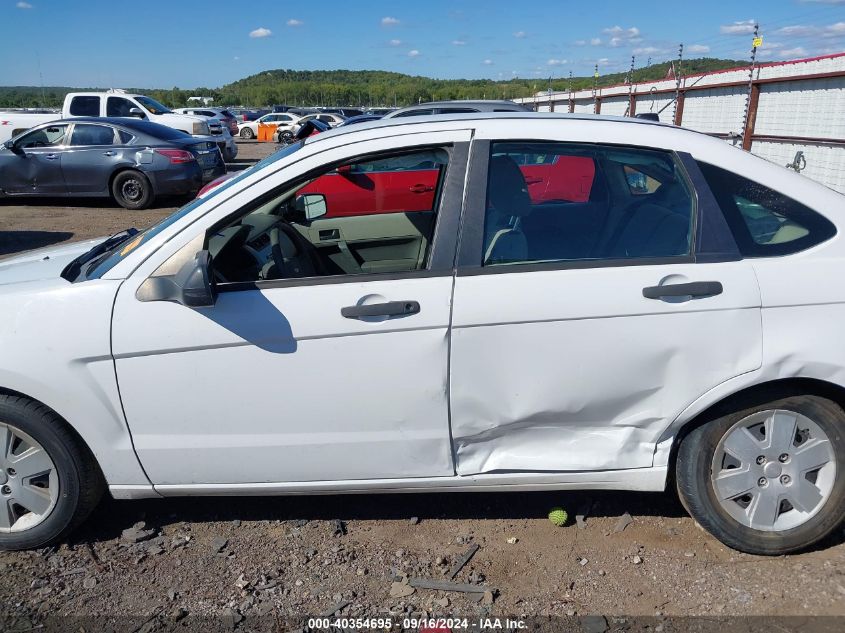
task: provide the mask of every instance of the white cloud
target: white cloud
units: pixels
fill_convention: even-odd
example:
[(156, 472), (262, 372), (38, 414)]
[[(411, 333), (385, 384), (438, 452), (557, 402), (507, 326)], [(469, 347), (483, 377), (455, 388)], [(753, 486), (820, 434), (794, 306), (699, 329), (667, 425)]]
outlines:
[(301, 26), (305, 23), (304, 22), (298, 19), (292, 18), (292, 19), (287, 20), (286, 25), (290, 27), (296, 27)]
[(601, 58), (596, 61), (596, 62), (599, 67), (604, 67), (609, 66), (611, 62), (608, 58)]
[(565, 59), (550, 59), (546, 62), (548, 66), (559, 66), (567, 64), (567, 60)]
[(783, 57), (792, 58), (796, 58), (803, 57), (807, 55), (807, 51), (803, 47), (799, 46), (789, 49), (784, 49), (779, 51), (779, 55)]
[(746, 35), (753, 34), (755, 25), (755, 22), (752, 18), (751, 20), (741, 21), (737, 21), (730, 25), (724, 25), (720, 26), (720, 33), (728, 35)]
[(593, 46), (598, 46), (602, 44), (602, 42), (601, 38), (595, 37), (597, 38), (591, 38), (589, 43)]
[(408, 52), (408, 57), (414, 58), (420, 56), (421, 54), (419, 50), (413, 49)]
[(24, 1), (19, 1), (21, 2), (17, 2), (16, 7), (19, 9), (33, 9), (34, 7), (33, 5), (29, 3)]
[(264, 38), (268, 37), (272, 35), (272, 30), (262, 27), (260, 27), (250, 32), (249, 35), (250, 38)]
[(587, 44), (586, 40), (580, 39), (582, 40), (577, 40), (572, 43), (576, 46), (584, 46)]
[(777, 29), (774, 33), (785, 36), (802, 37), (816, 35), (819, 31), (818, 27), (802, 25), (791, 25)]
[(514, 32), (513, 35), (516, 38), (521, 39), (526, 37), (527, 35), (525, 31), (521, 31)]
[(636, 55), (650, 55), (661, 54), (666, 53), (666, 50), (651, 46), (647, 46), (645, 47), (635, 48), (632, 52)]
[(394, 17), (386, 16), (381, 19), (381, 26), (394, 26), (399, 24), (401, 21)]
[(457, 46), (464, 46), (468, 43), (466, 41), (462, 40), (453, 40), (451, 43), (452, 45)]
[(710, 47), (706, 45), (697, 44), (688, 45), (684, 50), (689, 53), (696, 54), (705, 54), (710, 52)]
[(240, 57), (238, 56), (234, 56), (233, 59), (235, 61), (239, 61), (240, 59)]
[(387, 43), (391, 46), (400, 46), (402, 45), (402, 41), (398, 39), (392, 39)]
[(839, 37), (845, 35), (845, 22), (838, 22), (824, 28), (824, 37)]
[(482, 62), (483, 65), (487, 65), (488, 66), (493, 65), (494, 62), (490, 59), (484, 59)]
[(615, 24), (615, 26), (603, 29), (603, 33), (611, 36), (609, 40), (609, 46), (614, 47), (623, 46), (627, 44), (637, 43), (642, 41), (640, 30), (636, 27), (624, 28)]

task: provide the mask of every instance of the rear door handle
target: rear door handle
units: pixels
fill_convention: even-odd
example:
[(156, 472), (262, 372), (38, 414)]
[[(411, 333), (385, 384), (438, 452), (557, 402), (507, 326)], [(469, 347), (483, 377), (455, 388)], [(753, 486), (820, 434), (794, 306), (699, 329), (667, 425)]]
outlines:
[(104, 157), (105, 156), (112, 157), (116, 155), (116, 152), (112, 151), (107, 151), (103, 152)]
[(59, 158), (59, 155), (57, 154), (45, 154), (44, 157), (45, 158), (49, 160), (55, 160)]
[(394, 301), (382, 303), (341, 307), (341, 315), (346, 318), (356, 319), (363, 317), (387, 316), (388, 317), (401, 316), (415, 314), (420, 312), (420, 304), (416, 301)]
[(422, 193), (434, 191), (434, 187), (422, 184), (417, 184), (409, 187), (409, 191), (416, 193)]
[(670, 284), (643, 288), (642, 293), (645, 298), (652, 299), (660, 299), (668, 297), (681, 297), (685, 296), (696, 297), (703, 297), (719, 295), (724, 291), (721, 282), (715, 281), (699, 281), (694, 282), (675, 284)]

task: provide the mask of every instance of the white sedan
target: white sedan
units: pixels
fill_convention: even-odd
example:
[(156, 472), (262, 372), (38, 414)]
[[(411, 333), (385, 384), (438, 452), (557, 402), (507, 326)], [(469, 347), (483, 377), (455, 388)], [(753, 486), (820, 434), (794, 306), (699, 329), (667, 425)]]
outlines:
[(560, 489), (664, 490), (671, 481), (691, 515), (722, 542), (742, 551), (778, 555), (810, 546), (838, 528), (845, 517), (845, 290), (844, 197), (808, 179), (702, 134), (645, 121), (557, 114), (499, 113), (393, 120), (327, 132), (285, 148), (143, 232), (31, 252), (0, 263), (0, 547), (36, 548), (62, 539), (89, 514), (104, 490), (119, 499), (197, 495)]
[(253, 139), (257, 137), (259, 124), (268, 124), (276, 126), (276, 132), (289, 131), (299, 123), (300, 117), (296, 115), (287, 113), (268, 113), (253, 121), (240, 122), (238, 125), (239, 136), (243, 139)]

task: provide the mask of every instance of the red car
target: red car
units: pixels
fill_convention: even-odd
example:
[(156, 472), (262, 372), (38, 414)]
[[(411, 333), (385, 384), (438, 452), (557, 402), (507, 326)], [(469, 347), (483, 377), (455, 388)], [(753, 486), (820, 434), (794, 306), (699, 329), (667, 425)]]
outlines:
[[(300, 190), (299, 194), (322, 194), (326, 197), (327, 217), (338, 217), (381, 213), (429, 211), (433, 208), (440, 166), (431, 165), (413, 169), (380, 169), (371, 163), (343, 166), (314, 180)], [(556, 202), (588, 202), (595, 173), (595, 166), (592, 159), (578, 156), (545, 156), (522, 154), (510, 157), (518, 163), (525, 178), (529, 195), (533, 204)], [(208, 184), (198, 193), (199, 197), (236, 174), (227, 174)]]

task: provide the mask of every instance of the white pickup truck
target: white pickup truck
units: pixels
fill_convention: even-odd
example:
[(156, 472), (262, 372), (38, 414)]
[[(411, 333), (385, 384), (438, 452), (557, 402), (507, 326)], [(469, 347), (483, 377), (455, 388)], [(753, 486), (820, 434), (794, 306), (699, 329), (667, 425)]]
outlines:
[(128, 93), (122, 90), (115, 89), (103, 92), (77, 92), (67, 94), (60, 114), (50, 113), (36, 114), (28, 112), (0, 112), (0, 144), (21, 132), (36, 125), (61, 118), (84, 117), (135, 117), (147, 120), (180, 130), (195, 136), (212, 136), (218, 138), (218, 145), (225, 156), (233, 151), (226, 145), (235, 143), (228, 134), (224, 137), (221, 122), (203, 117), (176, 113), (148, 96)]

